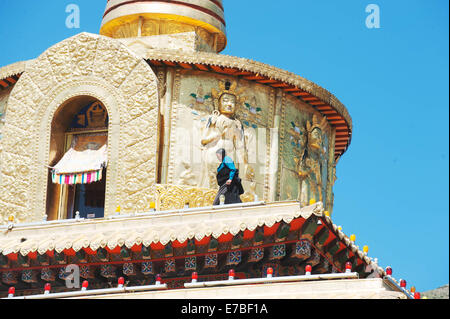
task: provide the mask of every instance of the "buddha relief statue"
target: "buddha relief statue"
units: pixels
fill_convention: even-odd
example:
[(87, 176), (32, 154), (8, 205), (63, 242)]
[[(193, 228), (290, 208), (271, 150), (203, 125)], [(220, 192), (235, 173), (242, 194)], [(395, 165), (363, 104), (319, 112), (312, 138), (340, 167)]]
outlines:
[(210, 115), (205, 126), (202, 131), (201, 143), (202, 153), (202, 169), (200, 183), (200, 187), (217, 188), (216, 177), (216, 169), (219, 164), (215, 153), (218, 149), (222, 148), (226, 150), (227, 155), (231, 157), (240, 171), (241, 178), (246, 175), (248, 164), (248, 155), (243, 125), (240, 120), (235, 117), (237, 109), (243, 102), (243, 98), (240, 96), (241, 90), (236, 90), (237, 83), (225, 82), (220, 82), (220, 91), (212, 90), (216, 110)]
[(299, 182), (298, 200), (305, 206), (308, 202), (308, 198), (305, 197), (307, 192), (306, 188), (309, 184), (309, 189), (310, 199), (314, 199), (319, 201), (323, 201), (322, 186), (323, 188), (322, 173), (322, 157), (327, 152), (323, 148), (323, 131), (325, 130), (327, 121), (325, 117), (321, 120), (314, 113), (312, 123), (307, 120), (306, 127), (306, 131), (304, 144), (304, 148), (299, 157), (294, 158), (296, 165), (296, 172), (298, 176)]

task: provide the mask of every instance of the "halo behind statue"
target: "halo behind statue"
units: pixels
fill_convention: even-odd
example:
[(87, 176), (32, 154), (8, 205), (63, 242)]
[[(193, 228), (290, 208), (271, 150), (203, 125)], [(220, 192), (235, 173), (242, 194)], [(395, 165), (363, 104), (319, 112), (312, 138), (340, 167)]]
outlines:
[(232, 95), (236, 97), (236, 100), (237, 106), (241, 106), (245, 101), (245, 97), (241, 96), (244, 90), (245, 89), (241, 88), (237, 89), (237, 82), (235, 81), (224, 80), (226, 81), (219, 80), (219, 90), (212, 88), (212, 95), (214, 102), (214, 106), (215, 110), (219, 110), (220, 100), (220, 99), (224, 94), (228, 94)]

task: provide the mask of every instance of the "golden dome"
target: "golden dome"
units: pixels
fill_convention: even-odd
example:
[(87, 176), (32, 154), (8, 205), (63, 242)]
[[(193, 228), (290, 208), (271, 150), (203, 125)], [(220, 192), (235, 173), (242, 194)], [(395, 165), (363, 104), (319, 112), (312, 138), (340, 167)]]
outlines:
[(188, 32), (194, 32), (211, 47), (214, 51), (219, 52), (225, 48), (226, 44), (226, 25), (224, 17), (224, 11), (221, 0), (113, 0), (108, 0), (101, 26), (100, 34), (114, 38), (130, 38), (142, 36), (164, 35)]

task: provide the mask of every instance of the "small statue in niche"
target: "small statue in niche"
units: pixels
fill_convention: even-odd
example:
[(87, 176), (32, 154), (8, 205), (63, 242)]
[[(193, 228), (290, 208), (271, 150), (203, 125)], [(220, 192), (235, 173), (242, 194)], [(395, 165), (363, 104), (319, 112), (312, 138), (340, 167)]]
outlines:
[(236, 90), (237, 86), (237, 82), (219, 82), (220, 91), (212, 90), (212, 94), (215, 104), (216, 109), (208, 119), (206, 125), (203, 129), (201, 140), (202, 156), (202, 167), (200, 183), (199, 187), (216, 188), (215, 171), (218, 165), (216, 151), (221, 148), (225, 149), (226, 153), (232, 158), (243, 177), (247, 175), (248, 161), (248, 155), (244, 130), (244, 127), (240, 120), (236, 118), (236, 112), (238, 107), (243, 103), (244, 99), (240, 95), (243, 90)]
[(299, 157), (293, 159), (296, 163), (296, 170), (299, 180), (298, 200), (303, 204), (307, 204), (306, 191), (304, 188), (304, 183), (308, 183), (310, 187), (310, 197), (323, 202), (322, 186), (322, 161), (323, 155), (327, 153), (323, 148), (323, 140), (322, 135), (326, 127), (327, 121), (325, 117), (320, 120), (316, 114), (314, 114), (312, 124), (309, 120), (306, 124), (305, 146)]

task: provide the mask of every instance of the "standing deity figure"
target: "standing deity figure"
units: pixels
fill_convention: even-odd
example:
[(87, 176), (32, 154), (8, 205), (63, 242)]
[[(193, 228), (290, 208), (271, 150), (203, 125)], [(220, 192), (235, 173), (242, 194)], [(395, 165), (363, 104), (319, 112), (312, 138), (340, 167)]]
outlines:
[(306, 133), (305, 138), (302, 144), (304, 148), (299, 157), (294, 159), (296, 163), (296, 169), (299, 180), (299, 184), (298, 199), (302, 204), (306, 204), (308, 199), (305, 197), (304, 187), (305, 180), (310, 185), (310, 199), (313, 199), (323, 201), (322, 186), (323, 186), (322, 175), (322, 156), (326, 153), (323, 148), (323, 141), (322, 136), (325, 129), (327, 121), (325, 117), (320, 121), (316, 115), (313, 115), (313, 119), (312, 123), (307, 120), (306, 127)]
[(203, 129), (201, 141), (202, 155), (202, 169), (199, 187), (216, 188), (216, 170), (218, 163), (216, 152), (219, 149), (223, 148), (226, 152), (234, 161), (237, 167), (241, 172), (241, 176), (245, 176), (248, 165), (248, 157), (243, 124), (235, 117), (238, 106), (243, 103), (243, 99), (240, 95), (242, 91), (236, 90), (237, 82), (219, 82), (220, 91), (212, 90), (212, 94), (215, 106), (215, 110), (209, 118), (206, 125)]

